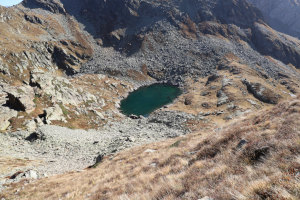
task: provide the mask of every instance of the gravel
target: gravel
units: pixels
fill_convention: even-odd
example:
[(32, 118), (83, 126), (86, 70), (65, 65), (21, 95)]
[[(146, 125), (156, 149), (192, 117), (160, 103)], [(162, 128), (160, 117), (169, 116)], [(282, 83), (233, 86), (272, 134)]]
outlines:
[[(156, 121), (153, 121), (153, 117), (146, 118), (142, 117), (138, 119), (125, 118), (122, 122), (112, 122), (108, 124), (100, 130), (77, 130), (56, 126), (46, 125), (38, 128), (35, 132), (21, 131), (5, 134), (0, 134), (0, 157), (5, 157), (26, 159), (30, 160), (41, 161), (41, 165), (16, 168), (7, 174), (0, 174), (0, 191), (2, 184), (17, 181), (33, 173), (29, 172), (23, 176), (18, 176), (14, 179), (9, 179), (5, 178), (19, 171), (28, 171), (33, 170), (41, 177), (73, 171), (81, 170), (93, 165), (99, 155), (111, 155), (124, 149), (139, 145), (153, 142), (186, 134), (190, 131), (183, 125), (187, 118), (193, 118), (193, 116), (178, 112), (171, 112), (167, 111), (162, 116), (154, 113)], [(171, 120), (173, 124), (171, 125), (167, 119)]]

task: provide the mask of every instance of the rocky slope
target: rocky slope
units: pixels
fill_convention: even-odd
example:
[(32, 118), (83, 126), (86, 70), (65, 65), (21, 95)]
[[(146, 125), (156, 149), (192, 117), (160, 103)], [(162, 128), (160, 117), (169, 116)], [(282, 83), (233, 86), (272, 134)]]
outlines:
[(289, 34), (296, 37), (300, 38), (300, 23), (298, 19), (300, 18), (300, 1), (298, 0), (247, 0), (250, 2), (254, 4), (257, 8), (261, 10), (267, 21), (271, 26), (273, 28), (281, 32)]
[[(239, 116), (265, 108), (271, 108), (281, 101), (294, 97), (299, 93), (300, 65), (300, 40), (273, 30), (265, 21), (260, 11), (245, 0), (173, 0), (169, 1), (149, 0), (87, 0), (83, 1), (59, 0), (25, 0), (20, 4), (10, 8), (0, 7), (0, 95), (0, 130), (4, 133), (1, 138), (9, 148), (2, 148), (1, 155), (10, 155), (9, 160), (23, 159), (28, 156), (33, 163), (37, 160), (42, 162), (41, 167), (28, 167), (41, 173), (52, 174), (81, 169), (90, 165), (97, 154), (110, 154), (125, 148), (180, 135), (206, 128), (218, 127)], [(137, 87), (155, 82), (166, 82), (180, 86), (184, 92), (174, 103), (154, 112), (146, 119), (132, 120), (121, 114), (118, 108), (120, 100)], [(82, 145), (68, 137), (74, 132), (79, 141), (96, 137), (104, 142)], [(70, 149), (80, 149), (79, 153), (66, 158), (64, 168), (55, 168), (65, 157), (56, 158), (56, 154), (65, 156)], [(27, 141), (29, 134), (40, 133), (50, 136), (35, 142)], [(2, 178), (22, 170), (22, 165), (2, 173)], [(27, 156), (16, 149), (14, 144), (28, 152)], [(135, 139), (128, 143), (127, 135), (132, 135)], [(72, 129), (94, 129), (91, 131), (76, 131)], [(69, 150), (59, 147), (71, 145)], [(136, 128), (142, 126), (139, 130), (131, 134)], [(126, 137), (118, 140), (124, 132)], [(60, 136), (56, 132), (66, 132)]]
[(127, 150), (108, 157), (102, 157), (94, 168), (33, 181), (27, 180), (22, 183), (15, 184), (3, 193), (0, 197), (7, 199), (73, 199), (77, 200), (86, 199), (96, 200), (101, 199), (169, 199), (199, 200), (258, 199), (288, 199), (295, 200), (300, 198), (299, 189), (299, 178), (300, 164), (299, 160), (300, 148), (300, 102), (298, 97), (279, 104), (271, 109), (263, 110), (255, 114), (251, 114), (221, 128), (196, 132), (186, 136), (146, 145)]

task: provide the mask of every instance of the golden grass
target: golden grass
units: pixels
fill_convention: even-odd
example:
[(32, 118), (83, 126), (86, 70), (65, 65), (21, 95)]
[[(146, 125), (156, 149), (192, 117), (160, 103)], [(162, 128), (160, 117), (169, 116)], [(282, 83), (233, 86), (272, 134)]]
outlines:
[[(300, 198), (299, 171), (300, 167), (300, 98), (281, 103), (272, 109), (262, 111), (234, 122), (218, 130), (199, 132), (186, 136), (146, 145), (128, 150), (106, 158), (97, 168), (89, 169), (79, 173), (70, 173), (39, 180), (24, 186), (22, 183), (13, 185), (0, 196), (9, 199), (90, 199), (95, 200), (112, 199), (196, 199), (207, 196), (222, 200), (233, 199), (288, 199), (295, 200)], [(246, 144), (238, 145), (242, 139), (247, 140)], [(157, 151), (150, 153), (146, 149), (152, 149)]]
[(2, 157), (0, 159), (0, 174), (5, 174), (9, 172), (13, 169), (17, 169), (17, 168), (26, 166), (36, 164), (38, 163), (33, 162), (35, 161), (20, 159), (16, 158)]
[[(234, 55), (228, 54), (224, 58), (227, 68), (217, 70), (220, 77), (212, 81), (208, 84), (206, 84), (208, 79), (207, 77), (194, 80), (187, 78), (185, 81), (186, 92), (179, 97), (180, 98), (166, 109), (171, 110), (181, 111), (196, 115), (201, 112), (206, 113), (213, 113), (217, 111), (223, 111), (223, 114), (206, 116), (206, 118), (219, 125), (223, 125), (227, 120), (226, 116), (234, 114), (237, 110), (248, 111), (246, 110), (257, 111), (263, 108), (270, 108), (274, 106), (263, 102), (262, 102), (254, 97), (253, 94), (249, 93), (246, 86), (242, 83), (241, 79), (246, 77), (248, 81), (255, 83), (259, 83), (268, 88), (271, 93), (270, 95), (277, 94), (281, 96), (281, 100), (289, 99), (291, 93), (287, 87), (278, 83), (275, 86), (272, 78), (265, 79), (261, 72), (256, 71), (241, 63)], [(218, 99), (217, 92), (222, 89), (228, 97), (230, 102), (220, 106), (217, 106)], [(222, 81), (223, 77), (230, 80), (231, 84), (222, 88)], [(291, 83), (295, 91), (299, 91), (297, 84), (292, 84), (297, 81), (291, 78)], [(234, 104), (234, 108), (228, 108), (229, 103)], [(207, 95), (203, 96), (203, 92), (207, 92)], [(232, 72), (239, 72), (239, 75)], [(255, 105), (251, 102), (257, 103)]]

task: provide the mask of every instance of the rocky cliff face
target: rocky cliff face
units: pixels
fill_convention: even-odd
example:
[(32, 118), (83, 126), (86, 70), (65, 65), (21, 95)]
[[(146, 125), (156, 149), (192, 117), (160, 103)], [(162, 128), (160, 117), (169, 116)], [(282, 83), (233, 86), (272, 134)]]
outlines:
[(300, 24), (299, 20), (300, 16), (300, 1), (298, 0), (247, 0), (250, 2), (254, 5), (259, 9), (260, 9), (269, 24), (275, 29), (281, 32), (289, 34), (296, 37), (300, 38)]

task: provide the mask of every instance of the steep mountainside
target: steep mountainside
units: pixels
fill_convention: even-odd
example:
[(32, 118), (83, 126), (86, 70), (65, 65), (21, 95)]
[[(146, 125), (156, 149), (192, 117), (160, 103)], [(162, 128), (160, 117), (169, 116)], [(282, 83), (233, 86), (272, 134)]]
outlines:
[[(278, 32), (268, 25), (260, 11), (246, 0), (82, 0), (25, 0), (20, 4), (11, 8), (0, 7), (0, 99), (0, 157), (3, 156), (4, 169), (0, 168), (0, 191), (4, 183), (10, 183), (28, 177), (28, 170), (34, 170), (38, 177), (82, 169), (94, 163), (94, 158), (100, 155), (111, 155), (123, 149), (171, 137), (175, 137), (196, 131), (216, 129), (245, 114), (267, 108), (271, 108), (282, 101), (293, 98), (298, 95), (300, 88), (300, 42), (297, 38)], [(120, 101), (139, 86), (162, 82), (179, 86), (183, 92), (181, 96), (171, 104), (155, 111), (147, 117), (139, 116), (126, 117), (119, 110)], [(12, 166), (14, 162), (21, 164)]]
[(250, 2), (254, 4), (255, 6), (261, 10), (267, 21), (272, 27), (273, 28), (281, 32), (289, 34), (294, 36), (300, 38), (300, 20), (299, 22), (300, 14), (300, 1), (298, 0), (247, 0)]

